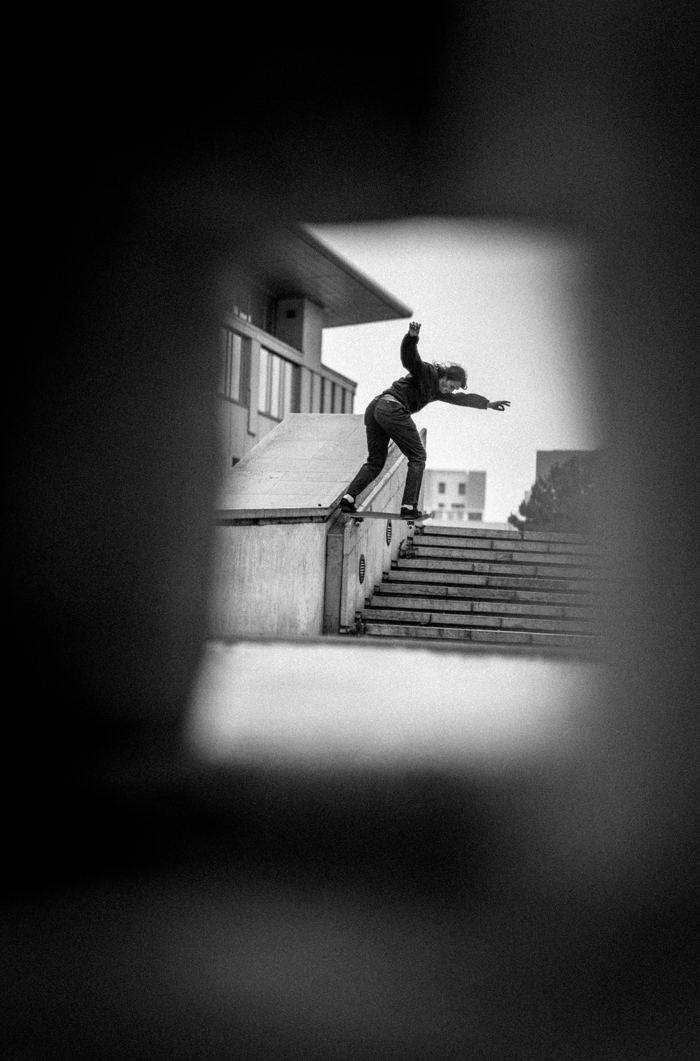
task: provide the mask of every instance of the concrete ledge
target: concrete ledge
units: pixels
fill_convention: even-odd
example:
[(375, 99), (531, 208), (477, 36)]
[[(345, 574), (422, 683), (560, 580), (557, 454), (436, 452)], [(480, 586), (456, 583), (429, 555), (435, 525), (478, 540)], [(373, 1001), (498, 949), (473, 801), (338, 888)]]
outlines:
[(277, 522), (324, 522), (328, 520), (333, 512), (333, 508), (320, 508), (259, 509), (239, 509), (217, 510), (215, 519), (217, 523), (227, 525), (254, 521)]

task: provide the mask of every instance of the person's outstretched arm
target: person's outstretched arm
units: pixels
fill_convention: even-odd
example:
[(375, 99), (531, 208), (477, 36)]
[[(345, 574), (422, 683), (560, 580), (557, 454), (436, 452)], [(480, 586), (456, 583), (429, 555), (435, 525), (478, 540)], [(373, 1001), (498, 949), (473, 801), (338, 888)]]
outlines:
[(400, 354), (402, 363), (411, 375), (418, 375), (420, 367), (422, 363), (417, 347), (421, 325), (416, 322), (411, 322), (407, 333), (402, 340)]
[(454, 405), (484, 409), (493, 409), (497, 411), (504, 411), (506, 407), (510, 406), (510, 401), (504, 400), (490, 401), (483, 396), (475, 393), (467, 393), (459, 392), (452, 394), (444, 394), (439, 396), (438, 400)]

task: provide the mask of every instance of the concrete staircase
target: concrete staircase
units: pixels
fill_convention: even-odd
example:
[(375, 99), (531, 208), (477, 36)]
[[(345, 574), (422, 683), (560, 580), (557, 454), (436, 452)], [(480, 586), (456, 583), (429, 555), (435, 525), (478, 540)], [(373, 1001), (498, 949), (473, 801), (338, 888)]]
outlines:
[(593, 542), (583, 536), (571, 534), (480, 529), (417, 525), (413, 542), (402, 551), (358, 617), (358, 633), (366, 636), (582, 649), (598, 648), (601, 638), (598, 603), (602, 586), (602, 573)]

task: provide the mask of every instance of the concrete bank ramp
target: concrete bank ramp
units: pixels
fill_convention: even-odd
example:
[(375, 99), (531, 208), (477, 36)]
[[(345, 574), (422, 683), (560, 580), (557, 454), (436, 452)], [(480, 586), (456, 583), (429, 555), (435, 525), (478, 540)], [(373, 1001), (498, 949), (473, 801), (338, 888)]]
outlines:
[(290, 414), (255, 446), (227, 475), (221, 486), (217, 507), (219, 515), (231, 518), (263, 518), (267, 516), (304, 516), (326, 514), (333, 508), (366, 459), (366, 436), (363, 416), (347, 414)]
[[(337, 503), (366, 458), (366, 435), (362, 416), (345, 414), (292, 414), (283, 420), (230, 471), (221, 485), (216, 514), (216, 556), (211, 607), (212, 636), (225, 639), (252, 636), (279, 637), (312, 637), (353, 624), (357, 609), (365, 600), (364, 587), (358, 583), (356, 567), (362, 562), (362, 572), (372, 586), (387, 571), (398, 544), (387, 545), (384, 526), (375, 520), (369, 529), (360, 524), (345, 542), (344, 526), (340, 528), (339, 547), (328, 556), (328, 528), (335, 527)], [(388, 474), (393, 491), (402, 490), (401, 463), (406, 459), (391, 450), (386, 474), (380, 478), (379, 497), (388, 503), (390, 491), (380, 484)], [(381, 548), (370, 548), (369, 535), (381, 542)]]

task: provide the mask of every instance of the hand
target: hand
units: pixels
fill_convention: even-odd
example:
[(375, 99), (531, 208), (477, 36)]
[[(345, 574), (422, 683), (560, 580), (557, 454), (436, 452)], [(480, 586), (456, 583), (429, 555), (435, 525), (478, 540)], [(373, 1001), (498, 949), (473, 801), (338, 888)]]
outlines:
[(511, 403), (506, 400), (499, 400), (497, 401), (489, 402), (488, 407), (489, 408), (499, 411), (504, 411), (505, 407), (509, 407)]
[(421, 326), (420, 323), (415, 322), (411, 322), (409, 326), (408, 333), (409, 335), (418, 336), (420, 331)]

